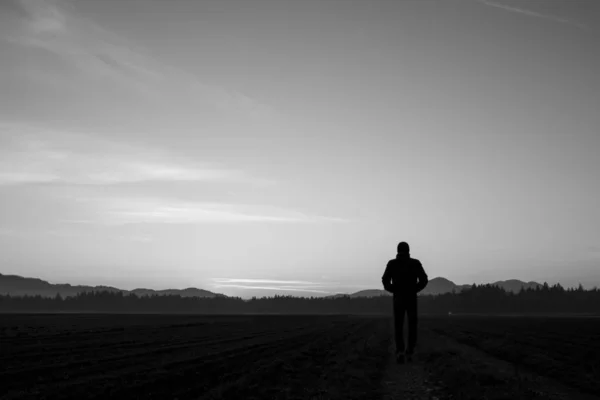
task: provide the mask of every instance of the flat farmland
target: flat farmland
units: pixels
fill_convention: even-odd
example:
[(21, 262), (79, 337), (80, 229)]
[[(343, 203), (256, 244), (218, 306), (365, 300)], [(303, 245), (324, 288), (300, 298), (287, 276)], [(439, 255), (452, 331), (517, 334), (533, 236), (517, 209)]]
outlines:
[(456, 342), (475, 348), (494, 358), (508, 362), (512, 365), (515, 376), (519, 377), (528, 372), (549, 378), (584, 393), (600, 396), (600, 318), (588, 317), (498, 317), (468, 316), (454, 316), (444, 319), (437, 318), (425, 320), (424, 324), (428, 329), (441, 336), (449, 338)]
[(182, 399), (439, 399), (565, 399), (588, 400), (600, 397), (600, 318), (582, 318), (462, 316), (422, 317), (419, 330), (419, 343), (415, 363), (396, 366), (393, 359), (391, 317), (347, 316), (303, 316), (251, 315), (229, 316), (59, 314), (32, 315), (0, 314), (0, 399), (94, 399), (99, 398)]
[(214, 399), (218, 398), (249, 399), (281, 398), (286, 399), (320, 398), (324, 393), (339, 398), (371, 398), (377, 392), (389, 345), (389, 320), (382, 318), (358, 318), (339, 316), (267, 316), (203, 317), (136, 315), (3, 315), (0, 325), (0, 399), (37, 398), (73, 398), (84, 399), (99, 398)]

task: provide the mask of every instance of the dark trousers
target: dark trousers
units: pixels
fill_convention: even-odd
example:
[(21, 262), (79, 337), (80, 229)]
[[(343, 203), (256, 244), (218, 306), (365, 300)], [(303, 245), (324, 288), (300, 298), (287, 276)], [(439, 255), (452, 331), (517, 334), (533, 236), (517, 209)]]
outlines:
[(408, 348), (406, 348), (406, 354), (413, 354), (416, 345), (417, 337), (417, 325), (418, 321), (417, 312), (417, 296), (411, 296), (403, 297), (395, 295), (393, 299), (394, 324), (396, 352), (405, 352), (405, 345), (403, 336), (404, 318), (405, 314), (407, 315), (408, 323)]

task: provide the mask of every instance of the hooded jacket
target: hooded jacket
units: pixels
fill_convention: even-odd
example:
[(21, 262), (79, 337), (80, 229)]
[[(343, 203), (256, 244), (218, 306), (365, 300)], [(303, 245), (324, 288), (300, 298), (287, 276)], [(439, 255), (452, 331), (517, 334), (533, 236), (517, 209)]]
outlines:
[(397, 296), (406, 297), (416, 296), (416, 294), (425, 288), (428, 283), (428, 278), (420, 261), (416, 259), (411, 258), (409, 254), (397, 254), (396, 258), (389, 261), (382, 277), (382, 282), (385, 290)]

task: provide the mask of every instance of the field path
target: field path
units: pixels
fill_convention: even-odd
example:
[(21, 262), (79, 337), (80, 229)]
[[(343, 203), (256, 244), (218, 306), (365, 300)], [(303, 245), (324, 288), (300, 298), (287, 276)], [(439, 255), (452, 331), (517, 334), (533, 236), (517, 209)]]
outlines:
[(385, 372), (382, 381), (382, 386), (383, 400), (436, 400), (439, 398), (434, 395), (433, 385), (428, 379), (428, 375), (425, 369), (425, 364), (422, 357), (415, 356), (414, 362), (399, 365), (395, 362), (394, 353), (394, 347), (392, 343), (389, 348), (389, 358)]

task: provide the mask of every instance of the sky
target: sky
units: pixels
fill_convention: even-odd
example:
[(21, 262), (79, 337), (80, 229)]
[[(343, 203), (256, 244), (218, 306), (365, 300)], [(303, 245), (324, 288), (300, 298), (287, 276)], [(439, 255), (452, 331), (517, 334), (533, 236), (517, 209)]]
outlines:
[(281, 294), (317, 296), (381, 287), (381, 276), (399, 241), (411, 244), (411, 255), (421, 261), (430, 278), (441, 276), (460, 284), (513, 279), (600, 287), (600, 156), (600, 4), (595, 0), (440, 0), (406, 1), (120, 0), (0, 0), (0, 273), (42, 278), (51, 282), (156, 289), (196, 287), (241, 297)]

